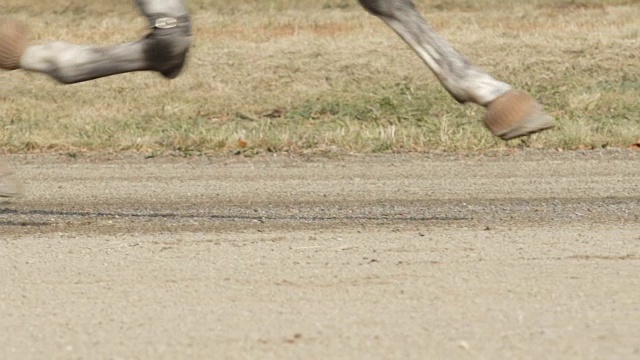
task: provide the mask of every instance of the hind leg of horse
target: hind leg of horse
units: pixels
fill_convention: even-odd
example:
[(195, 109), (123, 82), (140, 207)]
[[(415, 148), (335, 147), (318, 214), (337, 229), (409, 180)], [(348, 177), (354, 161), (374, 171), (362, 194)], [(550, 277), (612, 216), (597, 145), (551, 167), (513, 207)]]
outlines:
[(475, 66), (433, 30), (417, 10), (412, 0), (359, 0), (360, 4), (368, 11), (382, 20), (398, 34), (418, 55), (422, 59), (452, 96), (461, 103), (472, 102), (488, 108), (483, 121), (493, 134), (503, 139), (510, 139), (544, 130), (554, 126), (555, 122), (529, 94), (515, 90), (508, 84), (497, 80), (487, 73)]
[(7, 69), (21, 68), (25, 70), (47, 74), (65, 84), (75, 83), (112, 75), (135, 71), (157, 71), (169, 79), (178, 76), (184, 64), (191, 42), (191, 25), (187, 8), (183, 0), (136, 0), (135, 2), (141, 12), (149, 21), (151, 30), (147, 36), (135, 42), (108, 47), (80, 45), (59, 41), (35, 45), (26, 45), (26, 29), (15, 22), (7, 21), (0, 25), (0, 67)]
[[(135, 2), (141, 12), (149, 21), (151, 30), (149, 34), (136, 42), (108, 47), (77, 45), (59, 41), (42, 44), (29, 45), (27, 39), (27, 28), (18, 22), (8, 19), (0, 20), (0, 68), (7, 70), (22, 69), (47, 74), (65, 84), (75, 83), (102, 77), (134, 71), (156, 71), (168, 78), (176, 78), (183, 67), (191, 42), (191, 26), (188, 12), (184, 0), (136, 0)], [(10, 167), (0, 160), (0, 197), (15, 197), (22, 193), (21, 186)]]

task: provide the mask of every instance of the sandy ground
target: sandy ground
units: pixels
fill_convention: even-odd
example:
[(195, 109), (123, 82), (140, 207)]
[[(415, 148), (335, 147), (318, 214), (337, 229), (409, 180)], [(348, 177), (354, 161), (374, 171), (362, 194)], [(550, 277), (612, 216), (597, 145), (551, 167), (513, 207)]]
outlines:
[(26, 184), (27, 196), (0, 205), (0, 359), (341, 359), (640, 359), (640, 152), (611, 150), (567, 153), (521, 152), (513, 154), (351, 156), (333, 159), (280, 157), (158, 158), (119, 155), (72, 158), (33, 155), (10, 158)]

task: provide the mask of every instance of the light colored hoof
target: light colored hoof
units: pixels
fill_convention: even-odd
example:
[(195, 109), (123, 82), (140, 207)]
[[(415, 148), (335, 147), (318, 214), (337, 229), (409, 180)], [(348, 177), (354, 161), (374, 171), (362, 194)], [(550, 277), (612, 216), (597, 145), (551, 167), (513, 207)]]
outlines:
[(525, 92), (519, 91), (511, 90), (495, 99), (487, 105), (487, 111), (484, 117), (483, 121), (485, 125), (494, 135), (506, 140), (528, 135), (553, 127), (557, 124), (554, 119), (544, 111), (542, 107), (532, 96)]
[(17, 197), (22, 196), (23, 192), (23, 187), (17, 179), (13, 170), (12, 170), (5, 164), (0, 161), (0, 198), (4, 198)]
[(14, 70), (20, 68), (20, 59), (24, 53), (27, 47), (28, 41), (27, 37), (28, 33), (27, 27), (23, 24), (17, 21), (10, 19), (0, 19), (0, 68), (8, 70)]

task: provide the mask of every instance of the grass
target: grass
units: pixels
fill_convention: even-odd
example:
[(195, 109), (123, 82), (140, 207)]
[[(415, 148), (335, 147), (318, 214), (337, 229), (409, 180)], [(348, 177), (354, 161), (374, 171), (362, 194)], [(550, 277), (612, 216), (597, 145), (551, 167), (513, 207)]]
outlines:
[[(363, 12), (355, 0), (189, 1), (194, 17), (195, 42), (186, 72), (173, 82), (152, 73), (126, 74), (68, 86), (59, 85), (45, 76), (17, 71), (0, 73), (0, 149), (5, 152), (137, 151), (151, 153), (177, 152), (185, 154), (229, 152), (248, 154), (264, 152), (334, 152), (473, 151), (508, 147), (563, 148), (627, 147), (640, 139), (640, 27), (640, 5), (637, 1), (591, 0), (487, 0), (419, 1), (419, 6), (435, 28), (478, 65), (497, 77), (533, 94), (559, 122), (559, 128), (522, 140), (507, 142), (494, 139), (479, 121), (484, 109), (474, 105), (459, 105), (447, 94), (416, 55), (379, 20)], [(58, 40), (87, 44), (111, 44), (132, 41), (145, 33), (145, 25), (129, 0), (83, 1), (2, 0), (0, 12), (30, 23), (34, 43)]]

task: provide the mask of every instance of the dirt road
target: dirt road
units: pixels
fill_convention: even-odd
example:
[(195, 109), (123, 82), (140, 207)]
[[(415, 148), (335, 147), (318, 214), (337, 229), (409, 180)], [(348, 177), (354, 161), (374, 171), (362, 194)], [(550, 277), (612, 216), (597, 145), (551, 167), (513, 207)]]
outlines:
[(51, 156), (27, 156), (10, 158), (26, 183), (27, 197), (0, 204), (0, 353), (1, 359), (236, 359), (366, 359), (639, 359), (640, 351), (640, 152), (612, 150), (562, 153), (520, 152), (508, 156), (496, 154), (479, 156), (427, 155), (351, 156), (337, 159), (273, 157), (191, 159), (106, 156), (71, 159)]

